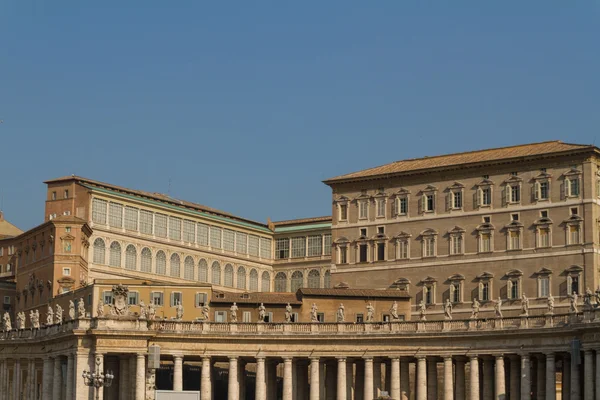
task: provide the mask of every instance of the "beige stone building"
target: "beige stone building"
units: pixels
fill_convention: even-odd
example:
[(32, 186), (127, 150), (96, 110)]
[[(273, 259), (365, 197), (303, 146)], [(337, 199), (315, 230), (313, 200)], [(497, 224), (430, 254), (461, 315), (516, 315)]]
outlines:
[[(0, 400), (27, 399), (154, 399), (155, 390), (197, 392), (201, 400), (371, 400), (388, 392), (393, 399), (433, 400), (544, 399), (591, 399), (600, 397), (600, 303), (598, 299), (598, 205), (600, 191), (597, 147), (555, 141), (402, 161), (325, 180), (332, 189), (332, 216), (262, 223), (162, 194), (130, 189), (75, 176), (49, 180), (43, 224), (0, 242), (7, 254), (13, 286), (2, 287), (15, 313), (4, 319), (0, 339)], [(112, 386), (95, 389), (84, 386), (83, 371), (114, 372)]]

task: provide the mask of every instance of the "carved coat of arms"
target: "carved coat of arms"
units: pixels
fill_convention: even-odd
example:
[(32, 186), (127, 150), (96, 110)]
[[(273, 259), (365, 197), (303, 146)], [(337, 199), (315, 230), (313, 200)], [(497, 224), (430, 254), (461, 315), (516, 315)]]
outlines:
[(129, 315), (128, 294), (128, 287), (120, 284), (112, 287), (113, 302), (110, 306), (111, 310), (111, 315), (118, 316), (125, 316)]

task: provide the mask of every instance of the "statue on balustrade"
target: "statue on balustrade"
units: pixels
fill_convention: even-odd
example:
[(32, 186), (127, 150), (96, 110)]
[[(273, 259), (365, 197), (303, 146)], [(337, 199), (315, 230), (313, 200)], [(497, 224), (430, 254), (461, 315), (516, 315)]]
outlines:
[(97, 308), (97, 316), (99, 317), (103, 317), (104, 315), (104, 302), (101, 300), (99, 300)]
[[(258, 322), (263, 323), (265, 319), (266, 313), (266, 309), (263, 303), (261, 303), (258, 309)], [(287, 306), (286, 308), (286, 314), (287, 312)], [(289, 302), (288, 305), (289, 307)]]
[(154, 305), (152, 301), (150, 301), (148, 306), (147, 315), (148, 320), (154, 320), (156, 315), (156, 310)]
[(142, 320), (146, 320), (147, 318), (147, 309), (144, 301), (142, 299), (140, 302), (140, 313), (138, 319)]
[(176, 307), (176, 319), (178, 320), (182, 320), (184, 313), (184, 309), (182, 303), (181, 305), (181, 301), (178, 301), (178, 303)]
[(209, 320), (209, 315), (210, 309), (208, 305), (208, 304), (205, 303), (202, 308), (202, 317), (203, 321), (208, 322)]
[(33, 329), (40, 329), (40, 317), (39, 312), (36, 308), (36, 310), (32, 310), (30, 313), (30, 318), (31, 324)]
[(526, 296), (524, 292), (522, 295), (521, 304), (521, 316), (528, 316), (529, 312), (529, 300)]
[(549, 295), (547, 299), (547, 307), (548, 309), (547, 314), (554, 314), (554, 309), (555, 305), (553, 296), (551, 295)]
[(3, 316), (3, 325), (4, 331), (10, 331), (12, 330), (12, 326), (10, 316), (11, 315), (7, 312), (5, 312)]
[(290, 304), (288, 303), (287, 303), (285, 311), (285, 322), (287, 323), (291, 322), (292, 316), (292, 308)]
[(75, 318), (75, 305), (73, 301), (71, 300), (69, 300), (69, 318), (70, 320), (74, 320)]
[(54, 322), (54, 312), (50, 304), (49, 304), (47, 308), (46, 323), (47, 326), (49, 326), (53, 324)]
[(424, 300), (421, 300), (419, 304), (419, 318), (421, 321), (425, 321), (426, 319), (426, 306)]
[(238, 321), (237, 316), (238, 307), (235, 301), (232, 306), (230, 308), (230, 322), (235, 323), (239, 322)]
[(596, 308), (600, 307), (600, 288), (595, 291), (595, 306)]
[(570, 297), (569, 295), (570, 305), (570, 313), (575, 314), (579, 313), (578, 308), (578, 296), (576, 292), (574, 292)]
[(453, 307), (451, 302), (450, 299), (446, 299), (446, 301), (443, 308), (444, 314), (444, 316), (446, 320), (450, 320), (452, 319), (452, 315)]
[(373, 322), (374, 318), (374, 314), (375, 310), (371, 303), (369, 303), (366, 308), (367, 308), (367, 315), (366, 322)]
[(63, 322), (63, 311), (62, 307), (58, 304), (56, 305), (55, 316), (55, 321), (54, 319), (55, 324), (61, 325)]
[(480, 302), (475, 298), (474, 297), (472, 304), (472, 310), (471, 319), (477, 319), (480, 309)]
[(588, 286), (588, 288), (586, 288), (586, 291), (584, 297), (584, 310), (588, 311), (592, 309), (593, 307), (591, 301), (592, 301), (592, 297), (593, 295), (591, 291)]
[(345, 322), (345, 308), (343, 304), (341, 302), (340, 304), (336, 315), (337, 317), (337, 322), (340, 323)]
[(495, 317), (498, 318), (503, 318), (502, 309), (502, 299), (499, 297), (494, 303)]
[(397, 301), (394, 301), (390, 309), (391, 319), (391, 321), (399, 321), (400, 319), (399, 315), (398, 314), (398, 306)]
[(80, 298), (78, 302), (78, 318), (85, 318), (86, 312), (85, 308), (85, 304), (83, 298)]
[(318, 308), (316, 304), (317, 303), (313, 303), (311, 307), (311, 311), (310, 314), (311, 318), (311, 322), (316, 323), (314, 322), (319, 322), (318, 320), (318, 316), (317, 312)]
[(17, 329), (20, 330), (24, 330), (25, 328), (25, 313), (23, 312), (19, 312), (18, 314), (17, 312), (16, 321)]

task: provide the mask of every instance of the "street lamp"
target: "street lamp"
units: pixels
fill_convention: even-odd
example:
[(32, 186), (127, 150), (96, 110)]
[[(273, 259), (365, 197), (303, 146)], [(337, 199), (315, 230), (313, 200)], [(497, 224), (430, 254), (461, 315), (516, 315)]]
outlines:
[(96, 392), (95, 399), (99, 400), (99, 387), (110, 387), (112, 383), (114, 376), (110, 370), (106, 374), (101, 371), (100, 370), (101, 359), (98, 355), (95, 360), (96, 368), (94, 372), (84, 370), (82, 376), (84, 380), (84, 384), (90, 387), (94, 387)]

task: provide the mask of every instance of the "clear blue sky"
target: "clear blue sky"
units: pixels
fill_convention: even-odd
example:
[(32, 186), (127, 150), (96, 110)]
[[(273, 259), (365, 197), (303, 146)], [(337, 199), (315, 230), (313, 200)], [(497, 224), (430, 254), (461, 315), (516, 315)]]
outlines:
[(329, 1), (319, 2), (49, 1), (7, 0), (0, 2), (0, 120), (0, 186), (6, 218), (25, 230), (43, 222), (44, 180), (72, 173), (132, 188), (167, 193), (171, 179), (171, 195), (262, 221), (330, 214), (330, 191), (321, 179), (405, 158), (555, 139), (580, 143), (600, 143), (600, 3), (596, 1)]

